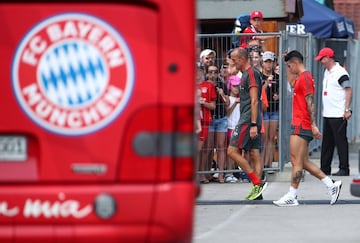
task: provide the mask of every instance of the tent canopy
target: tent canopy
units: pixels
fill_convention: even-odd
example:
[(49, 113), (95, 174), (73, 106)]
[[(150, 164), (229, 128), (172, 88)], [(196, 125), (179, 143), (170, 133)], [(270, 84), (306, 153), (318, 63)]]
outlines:
[(325, 6), (319, 3), (314, 0), (302, 0), (304, 14), (300, 21), (305, 27), (305, 31), (312, 33), (315, 37), (320, 38), (341, 38), (354, 37), (354, 25), (353, 21), (336, 12)]

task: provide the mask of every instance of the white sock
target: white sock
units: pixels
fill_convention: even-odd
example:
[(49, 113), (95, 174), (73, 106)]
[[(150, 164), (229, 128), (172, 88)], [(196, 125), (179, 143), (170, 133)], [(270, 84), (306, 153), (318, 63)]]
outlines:
[(297, 197), (297, 193), (298, 189), (294, 188), (295, 187), (290, 186), (289, 193), (290, 196), (295, 199)]
[(334, 184), (332, 180), (329, 176), (327, 176), (324, 178), (320, 180), (329, 188), (333, 187)]

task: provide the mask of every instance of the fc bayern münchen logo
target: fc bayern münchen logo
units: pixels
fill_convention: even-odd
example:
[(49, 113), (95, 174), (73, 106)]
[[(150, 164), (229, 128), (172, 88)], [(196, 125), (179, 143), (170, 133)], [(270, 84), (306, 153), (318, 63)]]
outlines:
[(131, 53), (125, 41), (117, 30), (103, 20), (96, 17), (84, 14), (76, 14), (72, 13), (56, 15), (37, 24), (22, 40), (16, 51), (13, 62), (12, 71), (13, 87), (18, 101), (24, 111), (35, 123), (52, 132), (67, 135), (81, 135), (94, 132), (106, 126), (116, 119), (126, 106), (133, 90), (134, 80), (134, 66)]

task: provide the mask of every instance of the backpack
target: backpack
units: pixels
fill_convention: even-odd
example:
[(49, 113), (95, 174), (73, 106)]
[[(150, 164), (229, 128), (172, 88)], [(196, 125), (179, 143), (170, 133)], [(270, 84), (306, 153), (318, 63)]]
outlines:
[(232, 34), (234, 34), (232, 38), (232, 43), (234, 47), (238, 47), (240, 44), (239, 36), (236, 36), (236, 34), (238, 34), (243, 33), (245, 29), (251, 25), (250, 22), (250, 15), (248, 14), (240, 14), (235, 20), (235, 26), (233, 32), (232, 30)]

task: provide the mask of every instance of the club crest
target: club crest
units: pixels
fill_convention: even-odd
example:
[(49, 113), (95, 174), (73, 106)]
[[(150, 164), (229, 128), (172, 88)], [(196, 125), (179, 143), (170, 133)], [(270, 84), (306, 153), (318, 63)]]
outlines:
[(16, 50), (12, 67), (12, 81), (17, 100), (24, 111), (35, 123), (47, 130), (58, 134), (69, 135), (81, 135), (94, 132), (108, 125), (117, 118), (126, 106), (132, 93), (134, 82), (134, 65), (130, 50), (124, 39), (117, 30), (105, 21), (91, 15), (71, 13), (56, 15), (37, 24), (24, 36)]

